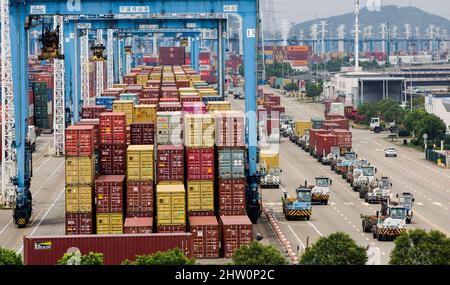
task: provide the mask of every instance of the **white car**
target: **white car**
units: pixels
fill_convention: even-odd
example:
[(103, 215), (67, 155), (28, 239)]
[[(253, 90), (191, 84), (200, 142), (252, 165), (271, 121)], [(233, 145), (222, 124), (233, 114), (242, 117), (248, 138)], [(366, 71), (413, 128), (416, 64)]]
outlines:
[(397, 149), (396, 151), (395, 147), (388, 147), (385, 151), (385, 157), (397, 157)]

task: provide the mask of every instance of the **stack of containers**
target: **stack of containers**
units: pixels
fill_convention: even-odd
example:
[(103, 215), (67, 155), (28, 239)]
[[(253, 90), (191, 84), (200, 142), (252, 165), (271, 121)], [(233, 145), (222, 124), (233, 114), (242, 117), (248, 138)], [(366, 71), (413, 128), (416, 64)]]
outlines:
[(153, 224), (153, 212), (154, 172), (153, 164), (154, 164), (154, 145), (129, 145), (127, 152), (127, 172), (126, 211), (126, 217), (125, 224), (135, 225), (139, 224), (145, 230), (151, 229)]
[(133, 118), (133, 122), (130, 126), (130, 141), (132, 145), (154, 145), (155, 129), (157, 105), (147, 105), (143, 104), (141, 105), (136, 105), (134, 108)]
[(157, 209), (157, 232), (162, 233), (186, 232), (186, 202), (184, 182), (184, 149), (182, 143), (182, 117), (181, 112), (157, 112), (157, 121), (156, 126), (157, 132), (156, 141), (157, 139), (156, 156), (156, 177), (157, 185), (156, 189)]
[(95, 135), (94, 130), (94, 126), (90, 125), (83, 125), (81, 126), (70, 126), (66, 129), (65, 136), (65, 150), (66, 154), (65, 163), (65, 177), (66, 185), (65, 189), (66, 203), (65, 207), (66, 211), (65, 223), (66, 235), (93, 234), (93, 187), (95, 172), (94, 151), (95, 147), (94, 140)]
[(100, 114), (100, 163), (101, 167), (100, 171), (101, 175), (126, 175), (126, 149), (127, 145), (126, 140), (126, 113), (118, 113), (112, 112), (110, 113), (104, 113)]
[(245, 168), (245, 117), (244, 113), (236, 111), (224, 111), (220, 112), (214, 112), (216, 124), (216, 131), (215, 142), (217, 149), (218, 194), (219, 192), (218, 203), (218, 212), (220, 216), (238, 216), (246, 214), (246, 206), (245, 193), (246, 189)]
[(96, 229), (97, 234), (123, 234), (123, 201), (124, 197), (123, 193), (125, 184), (125, 175), (101, 175), (95, 182), (95, 188), (96, 220)]
[(214, 215), (214, 157), (214, 137), (215, 127), (213, 115), (208, 114), (185, 114), (184, 119), (185, 130), (184, 133), (184, 138), (186, 150), (187, 164), (187, 208), (189, 216), (205, 216)]

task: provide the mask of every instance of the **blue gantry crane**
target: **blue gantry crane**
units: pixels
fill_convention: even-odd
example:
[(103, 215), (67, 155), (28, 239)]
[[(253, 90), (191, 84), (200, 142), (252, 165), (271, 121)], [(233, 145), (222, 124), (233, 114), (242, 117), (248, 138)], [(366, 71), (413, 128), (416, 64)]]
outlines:
[[(3, 179), (1, 197), (2, 204), (11, 204), (14, 210), (13, 218), (18, 226), (25, 226), (31, 217), (32, 209), (32, 196), (30, 190), (32, 172), (31, 153), (26, 142), (28, 126), (28, 32), (34, 20), (38, 22), (45, 18), (53, 17), (54, 24), (53, 31), (59, 26), (59, 35), (53, 40), (59, 42), (56, 46), (64, 57), (60, 57), (55, 64), (55, 79), (56, 83), (55, 100), (61, 104), (58, 115), (61, 120), (57, 122), (59, 140), (55, 140), (55, 146), (62, 154), (64, 147), (65, 107), (71, 108), (74, 115), (71, 119), (72, 123), (78, 120), (79, 106), (83, 93), (79, 69), (83, 75), (83, 65), (78, 56), (80, 42), (85, 41), (87, 37), (80, 37), (80, 30), (101, 29), (118, 29), (123, 28), (136, 29), (140, 28), (129, 25), (150, 24), (155, 20), (165, 24), (172, 23), (166, 28), (186, 28), (186, 25), (200, 25), (207, 20), (214, 23), (218, 31), (219, 61), (219, 80), (222, 84), (224, 80), (225, 28), (224, 24), (228, 15), (241, 17), (245, 72), (244, 77), (245, 83), (246, 141), (248, 148), (248, 164), (247, 211), (252, 222), (256, 222), (261, 212), (258, 189), (259, 174), (257, 170), (257, 138), (256, 93), (258, 18), (259, 0), (249, 0), (202, 1), (194, 0), (161, 0), (148, 2), (137, 0), (95, 0), (73, 1), (49, 0), (6, 0), (1, 2), (2, 46), (2, 96), (7, 103), (3, 105), (2, 117), (7, 119), (4, 124), (2, 137), (6, 137), (6, 159), (7, 172), (2, 171)], [(219, 89), (219, 93), (223, 95), (223, 85)], [(79, 51), (86, 56), (86, 50)], [(115, 46), (117, 52), (120, 41)]]

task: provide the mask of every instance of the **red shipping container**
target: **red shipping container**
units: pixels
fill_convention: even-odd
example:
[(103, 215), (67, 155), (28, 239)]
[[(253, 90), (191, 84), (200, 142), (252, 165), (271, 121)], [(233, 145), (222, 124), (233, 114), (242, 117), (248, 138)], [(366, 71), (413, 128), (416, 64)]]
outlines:
[(245, 215), (246, 209), (246, 179), (219, 179), (219, 215), (225, 215), (237, 213), (239, 215)]
[(190, 81), (186, 80), (180, 80), (176, 81), (176, 87), (179, 88), (185, 88), (190, 87)]
[(160, 90), (158, 86), (157, 88), (151, 87), (145, 87), (142, 92), (141, 98), (159, 98), (160, 92)]
[(190, 233), (191, 231), (193, 242), (193, 254), (195, 258), (219, 258), (219, 225), (216, 217), (212, 216), (213, 217), (189, 217)]
[(130, 141), (131, 145), (153, 145), (155, 140), (154, 141), (155, 133), (155, 125), (151, 123), (132, 123), (130, 126)]
[(325, 107), (324, 111), (324, 115), (327, 116), (328, 112), (329, 113), (331, 109), (331, 103), (333, 103), (329, 100), (325, 100), (327, 101), (324, 101), (324, 107)]
[(337, 136), (337, 138), (338, 146), (341, 148), (351, 149), (352, 147), (352, 132), (344, 129), (334, 129), (332, 132), (333, 134)]
[(329, 121), (336, 124), (338, 124), (340, 129), (350, 130), (349, 129), (349, 120), (345, 118), (340, 118), (342, 119), (334, 119)]
[(83, 106), (82, 109), (82, 114), (81, 118), (86, 119), (95, 119), (99, 118), (100, 114), (107, 111), (105, 106)]
[(331, 120), (340, 119), (344, 119), (344, 117), (343, 116), (331, 114), (327, 113), (325, 117), (326, 120)]
[(159, 100), (159, 102), (164, 103), (179, 103), (179, 98), (177, 97), (161, 97)]
[(241, 247), (250, 243), (253, 239), (253, 235), (252, 224), (247, 215), (242, 216), (220, 216), (220, 220), (222, 240), (222, 245), (224, 252), (224, 257), (229, 258)]
[(156, 173), (158, 183), (164, 181), (184, 181), (184, 149), (182, 145), (158, 145), (157, 150), (157, 169)]
[(166, 226), (158, 226), (157, 228), (157, 232), (160, 233), (185, 233), (186, 231), (186, 227), (183, 225), (168, 225)]
[(269, 105), (268, 108), (268, 110), (270, 117), (275, 118), (279, 118), (281, 113), (285, 113), (285, 107), (277, 105)]
[(159, 101), (159, 99), (157, 98), (140, 98), (139, 100), (139, 104), (154, 105), (158, 105)]
[(269, 95), (271, 96), (268, 96), (268, 100), (266, 101), (276, 102), (276, 105), (281, 105), (281, 100), (280, 96), (273, 95)]
[(335, 129), (339, 129), (341, 127), (338, 124), (330, 122), (331, 121), (325, 121), (323, 124), (323, 129), (331, 130)]
[(183, 105), (183, 112), (189, 114), (204, 114), (207, 112), (206, 105), (202, 102), (184, 102)]
[(93, 234), (93, 214), (91, 213), (65, 213), (65, 234), (68, 235), (84, 235)]
[(127, 161), (126, 152), (127, 147), (124, 143), (124, 145), (102, 145), (100, 149), (100, 175), (126, 175), (126, 165)]
[(65, 135), (65, 154), (68, 156), (85, 156), (90, 157), (94, 155), (95, 145), (95, 130), (93, 125), (81, 125), (76, 126), (70, 126), (66, 128)]
[(245, 146), (245, 114), (241, 112), (221, 112), (215, 114), (216, 129), (215, 130), (215, 144), (220, 147), (241, 147)]
[(330, 134), (318, 134), (316, 137), (316, 149), (318, 156), (325, 156), (331, 153), (331, 147), (334, 147), (338, 146), (338, 140), (336, 135)]
[(75, 124), (77, 125), (93, 125), (94, 127), (94, 139), (95, 149), (99, 149), (100, 145), (99, 134), (99, 123), (100, 125), (99, 119), (82, 119)]
[(213, 216), (215, 215), (214, 211), (188, 211), (187, 214), (189, 217), (203, 216), (201, 217), (208, 216)]
[(180, 101), (183, 105), (184, 102), (200, 102), (201, 100), (200, 96), (195, 96), (196, 95), (192, 96), (182, 96), (180, 97)]
[(142, 217), (153, 217), (153, 192), (154, 188), (153, 185), (153, 181), (140, 182), (128, 181), (127, 184), (127, 195), (126, 197), (127, 201), (127, 205), (126, 209), (127, 217), (133, 217), (137, 216)]
[(187, 168), (187, 180), (210, 180), (214, 179), (214, 161), (215, 163), (214, 154), (214, 148), (186, 148)]
[(258, 117), (258, 121), (261, 122), (267, 120), (268, 116), (268, 112), (266, 108), (261, 108), (263, 109), (258, 109), (257, 113)]
[(329, 131), (324, 129), (310, 129), (309, 132), (309, 145), (312, 150), (314, 150), (316, 142), (316, 136), (319, 134), (325, 134), (329, 133)]
[[(181, 233), (179, 234), (156, 234), (134, 235), (97, 235), (75, 236), (24, 236), (24, 263), (28, 265), (55, 265), (60, 258), (66, 253), (69, 248), (78, 248), (82, 254), (87, 254), (90, 252), (99, 252), (103, 253), (105, 265), (120, 265), (125, 259), (134, 260), (136, 255), (146, 255), (155, 253), (159, 251), (162, 252), (175, 248), (180, 248), (188, 258), (193, 258), (192, 243), (192, 235), (189, 233)], [(46, 247), (41, 246), (44, 241), (52, 246)]]
[(123, 195), (125, 175), (103, 175), (95, 180), (95, 195), (96, 213), (118, 213), (123, 212)]
[(100, 144), (110, 144), (110, 145), (114, 144), (125, 145), (126, 143), (126, 114), (121, 112), (113, 112), (109, 113), (102, 113), (100, 116)]
[[(281, 120), (272, 118), (267, 120), (267, 135), (273, 135), (271, 134), (275, 132), (275, 130), (280, 129), (280, 121)], [(278, 132), (275, 133), (279, 133), (279, 130)]]
[(158, 111), (163, 112), (173, 112), (180, 111), (182, 110), (182, 106), (181, 103), (177, 102), (159, 102), (158, 105)]
[(153, 223), (153, 218), (151, 217), (129, 217), (125, 219), (123, 230), (124, 228), (124, 234), (150, 234), (152, 233)]

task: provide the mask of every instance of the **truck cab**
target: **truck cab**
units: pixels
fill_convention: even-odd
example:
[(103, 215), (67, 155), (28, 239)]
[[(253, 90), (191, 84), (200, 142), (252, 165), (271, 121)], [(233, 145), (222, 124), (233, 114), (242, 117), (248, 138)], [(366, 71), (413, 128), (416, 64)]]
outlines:
[(312, 203), (311, 205), (312, 200), (311, 189), (306, 187), (302, 186), (296, 189), (296, 197), (289, 197), (287, 192), (285, 192), (282, 198), (283, 212), (287, 220), (299, 218), (303, 218), (304, 219), (309, 220), (312, 213)]
[(406, 209), (401, 206), (395, 206), (383, 207), (383, 204), (386, 205), (388, 204), (384, 202), (382, 204), (382, 215), (378, 210), (375, 216), (365, 216), (361, 215), (362, 219), (362, 227), (364, 232), (373, 232), (373, 237), (380, 241), (389, 239), (390, 240), (394, 239), (401, 234), (406, 232)]
[(381, 121), (379, 117), (372, 117), (370, 123), (370, 130), (376, 133), (382, 132), (381, 131)]
[(406, 222), (407, 224), (411, 223), (411, 221), (413, 217), (413, 212), (412, 210), (415, 199), (414, 200), (413, 194), (412, 194), (408, 192), (405, 192), (401, 194), (397, 194), (398, 205), (404, 207), (406, 211)]
[(361, 174), (358, 178), (353, 178), (353, 190), (356, 192), (360, 191), (360, 198), (364, 198), (365, 192), (367, 192), (369, 187), (375, 188), (377, 185), (377, 183), (375, 179), (375, 174), (378, 170), (373, 166), (367, 165), (363, 165), (359, 168), (361, 169)]
[(320, 176), (315, 178), (315, 182), (316, 182), (315, 186), (312, 187), (312, 202), (315, 203), (319, 203), (323, 205), (327, 205), (330, 195), (330, 187), (332, 184), (332, 180), (329, 178), (324, 176)]
[(392, 184), (389, 179), (388, 177), (382, 177), (378, 182), (378, 183), (377, 187), (373, 189), (369, 189), (369, 190), (365, 195), (365, 202), (370, 203), (375, 203), (389, 200), (391, 196), (391, 190)]
[[(347, 151), (344, 156), (344, 157), (341, 161), (337, 161), (335, 166), (334, 167), (335, 172), (338, 174), (343, 175), (345, 171), (348, 171), (348, 167), (354, 162), (356, 161), (357, 157), (357, 156), (356, 152), (352, 151)], [(333, 169), (333, 163), (332, 165), (332, 171)]]

